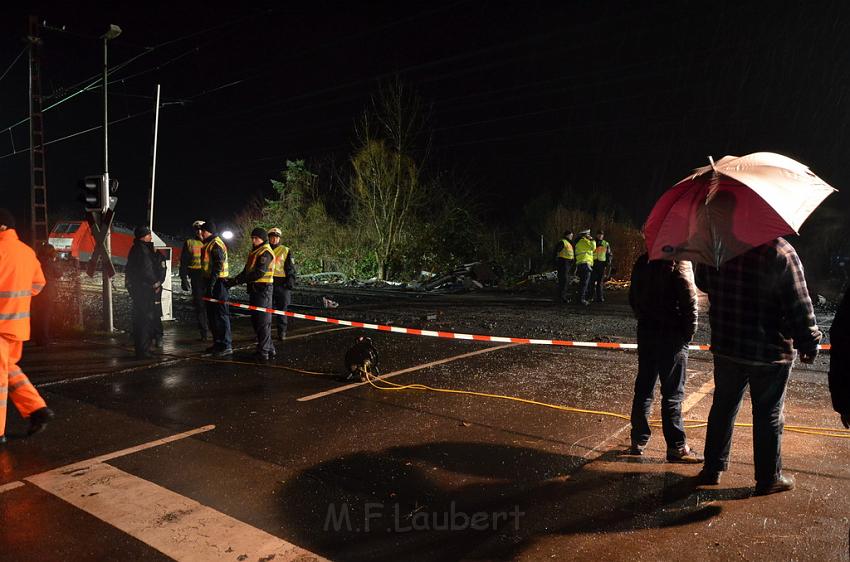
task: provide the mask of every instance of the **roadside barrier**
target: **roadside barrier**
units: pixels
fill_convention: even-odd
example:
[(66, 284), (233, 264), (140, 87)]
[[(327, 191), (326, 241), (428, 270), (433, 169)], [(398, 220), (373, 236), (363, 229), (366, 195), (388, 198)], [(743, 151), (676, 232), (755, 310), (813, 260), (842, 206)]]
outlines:
[[(638, 348), (637, 343), (595, 342), (588, 342), (561, 340), (510, 337), (470, 334), (442, 331), (437, 331), (344, 320), (333, 318), (311, 315), (260, 307), (230, 301), (226, 301), (205, 297), (205, 301), (221, 304), (226, 304), (232, 307), (253, 311), (263, 312), (295, 318), (319, 322), (342, 325), (379, 331), (440, 338), (491, 342), (591, 348), (633, 350)], [(710, 349), (710, 345), (700, 344), (693, 344), (688, 346), (688, 350), (699, 350), (706, 351)], [(817, 347), (821, 350), (827, 350), (831, 349), (831, 344), (822, 344)]]

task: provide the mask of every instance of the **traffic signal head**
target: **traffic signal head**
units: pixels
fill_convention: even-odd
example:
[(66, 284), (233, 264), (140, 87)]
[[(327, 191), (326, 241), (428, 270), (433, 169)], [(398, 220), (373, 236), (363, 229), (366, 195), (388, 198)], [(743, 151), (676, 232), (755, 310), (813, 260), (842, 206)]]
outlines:
[(103, 181), (104, 177), (99, 175), (95, 176), (87, 176), (78, 182), (78, 187), (82, 192), (77, 199), (83, 204), (86, 211), (91, 211), (102, 212), (104, 205), (105, 186)]

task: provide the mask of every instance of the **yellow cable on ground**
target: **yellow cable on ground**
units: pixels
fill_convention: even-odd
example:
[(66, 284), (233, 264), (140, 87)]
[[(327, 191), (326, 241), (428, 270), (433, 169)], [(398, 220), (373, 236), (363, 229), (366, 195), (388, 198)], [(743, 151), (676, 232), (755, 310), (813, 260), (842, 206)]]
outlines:
[[(366, 370), (366, 381), (376, 389), (387, 391), (414, 390), (428, 391), (440, 393), (458, 394), (500, 399), (519, 402), (568, 412), (607, 416), (630, 421), (630, 417), (625, 415), (613, 412), (583, 409), (560, 405), (547, 403), (534, 400), (504, 395), (453, 389), (437, 388), (417, 383), (405, 385), (398, 384), (385, 379), (377, 378)], [(783, 429), (792, 432), (809, 435), (850, 439), (850, 430), (790, 425), (785, 425)], [(685, 420), (685, 427), (690, 429), (708, 426), (705, 420)], [(651, 420), (650, 424), (654, 427), (660, 427), (660, 420)], [(741, 423), (734, 424), (738, 427), (752, 427), (751, 423)], [(378, 386), (375, 381), (377, 381), (390, 386)]]

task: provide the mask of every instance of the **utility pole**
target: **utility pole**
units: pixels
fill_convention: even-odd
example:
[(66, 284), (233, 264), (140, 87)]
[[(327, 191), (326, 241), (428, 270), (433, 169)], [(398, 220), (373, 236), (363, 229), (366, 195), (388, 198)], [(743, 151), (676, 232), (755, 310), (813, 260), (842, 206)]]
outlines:
[[(108, 146), (108, 41), (120, 35), (121, 28), (111, 23), (109, 28), (103, 36), (103, 106), (104, 156), (104, 162), (103, 183), (108, 193), (109, 186)], [(104, 263), (102, 272), (104, 328), (109, 333), (114, 332), (111, 279), (109, 273), (110, 268)], [(106, 252), (105, 261), (111, 262), (111, 225), (107, 223), (106, 228), (105, 248)], [(108, 205), (108, 196), (103, 204)]]
[(155, 184), (156, 166), (157, 150), (158, 128), (160, 104), (160, 95), (161, 89), (160, 84), (157, 84), (154, 128), (152, 154), (151, 177), (151, 181), (148, 200), (148, 225), (152, 232), (153, 230), (154, 203), (155, 193)]
[(39, 241), (47, 242), (49, 234), (49, 226), (47, 208), (46, 164), (44, 144), (44, 136), (41, 89), (41, 49), (40, 24), (37, 16), (29, 16), (27, 39), (29, 43), (29, 109), (31, 202), (31, 241), (34, 246)]

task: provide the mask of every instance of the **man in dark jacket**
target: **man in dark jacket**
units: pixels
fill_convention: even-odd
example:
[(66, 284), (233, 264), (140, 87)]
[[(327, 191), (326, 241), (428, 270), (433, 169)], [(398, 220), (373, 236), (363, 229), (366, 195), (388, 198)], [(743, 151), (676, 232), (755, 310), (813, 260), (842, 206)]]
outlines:
[(794, 248), (781, 237), (728, 260), (718, 268), (701, 264), (696, 267), (696, 285), (708, 295), (710, 303), (711, 349), (714, 356), (714, 394), (706, 431), (705, 464), (699, 478), (700, 484), (717, 485), (728, 466), (735, 420), (748, 385), (752, 402), (755, 494), (763, 495), (792, 490), (795, 485), (793, 478), (782, 475), (781, 440), (784, 422), (783, 406), (796, 348), (803, 363), (812, 363), (818, 353), (817, 348), (822, 336), (817, 325), (801, 262)]
[(152, 341), (156, 336), (156, 302), (162, 285), (159, 268), (155, 264), (159, 262), (156, 258), (150, 229), (145, 226), (139, 226), (134, 230), (135, 240), (129, 253), (125, 273), (125, 282), (132, 301), (133, 333), (135, 352), (137, 357), (141, 358), (150, 357), (149, 349)]
[(633, 267), (629, 300), (638, 322), (637, 332), (638, 348), (638, 369), (631, 415), (631, 454), (642, 455), (651, 434), (648, 419), (652, 404), (655, 384), (660, 379), (662, 402), (661, 414), (663, 432), (667, 447), (667, 462), (699, 463), (703, 460), (687, 444), (681, 413), (681, 405), (684, 395), (689, 344), (697, 328), (697, 300), (691, 264), (687, 261), (649, 260), (647, 254), (642, 254)]
[[(247, 284), (250, 305), (265, 308), (272, 308), (272, 290), (274, 259), (274, 253), (268, 243), (266, 231), (260, 227), (253, 229), (251, 235), (253, 247), (246, 259), (246, 264), (242, 271), (233, 279), (228, 279), (225, 284), (230, 287), (243, 283)], [(271, 314), (267, 312), (253, 311), (252, 316), (252, 324), (257, 337), (257, 348), (256, 355), (259, 359), (266, 360), (277, 355), (271, 340)]]
[[(273, 307), (277, 310), (286, 311), (291, 303), (291, 295), (296, 276), (295, 269), (290, 248), (281, 244), (281, 229), (274, 227), (268, 231), (268, 239), (274, 255)], [(287, 332), (287, 328), (290, 322), (288, 317), (284, 315), (275, 315), (274, 319), (277, 329), (277, 340), (283, 340)]]
[(233, 352), (230, 319), (228, 307), (229, 294), (225, 281), (229, 274), (229, 265), (226, 244), (216, 235), (217, 230), (214, 223), (208, 221), (199, 226), (204, 245), (202, 249), (201, 258), (206, 296), (224, 302), (216, 303), (206, 301), (209, 328), (212, 333), (214, 344), (206, 350), (218, 357), (230, 356)]
[(829, 386), (834, 410), (839, 413), (843, 427), (850, 429), (850, 291), (846, 291), (838, 311), (835, 316), (830, 331), (830, 341), (831, 345), (829, 375)]
[(193, 306), (195, 311), (201, 341), (207, 340), (209, 330), (206, 309), (203, 299), (206, 290), (201, 260), (203, 244), (200, 228), (204, 221), (196, 220), (192, 225), (195, 235), (185, 241), (181, 253), (179, 273), (181, 280), (181, 287), (183, 291), (191, 290)]

